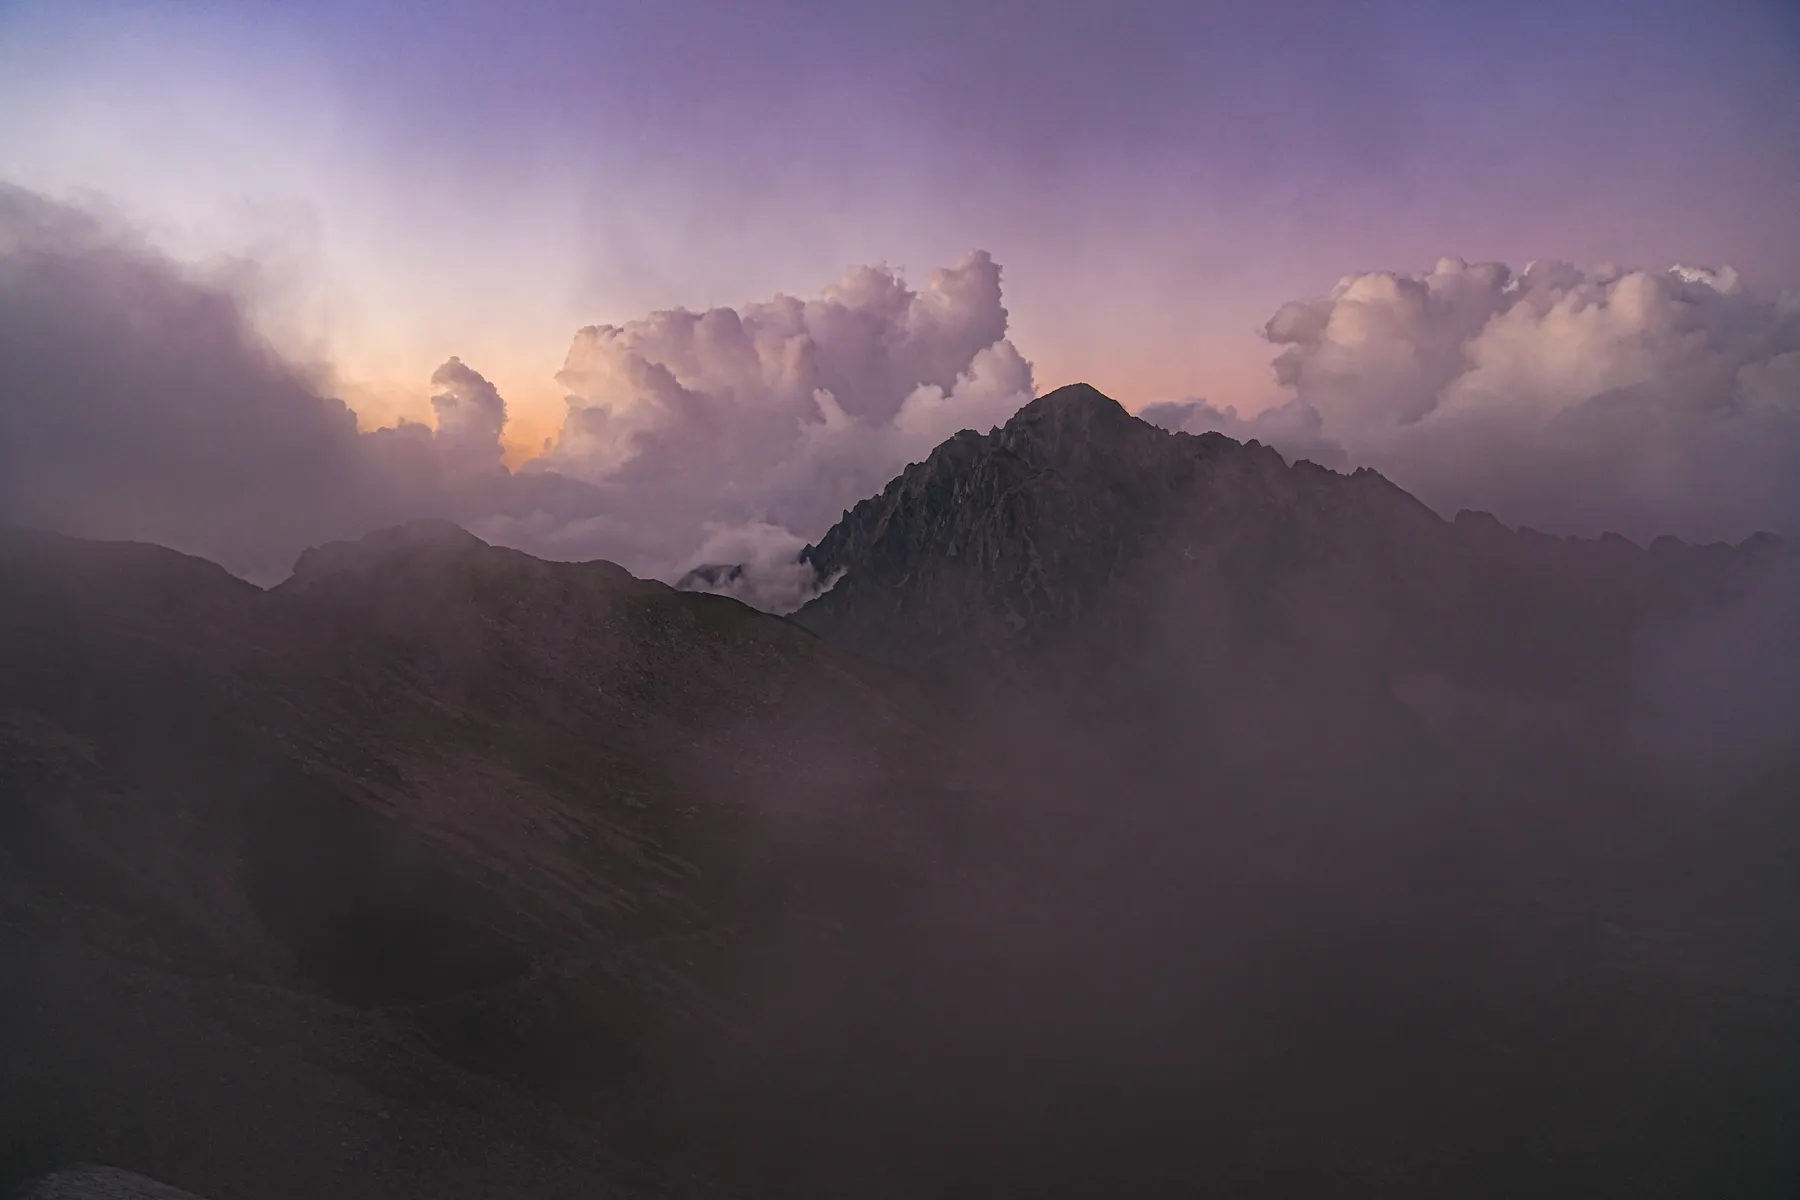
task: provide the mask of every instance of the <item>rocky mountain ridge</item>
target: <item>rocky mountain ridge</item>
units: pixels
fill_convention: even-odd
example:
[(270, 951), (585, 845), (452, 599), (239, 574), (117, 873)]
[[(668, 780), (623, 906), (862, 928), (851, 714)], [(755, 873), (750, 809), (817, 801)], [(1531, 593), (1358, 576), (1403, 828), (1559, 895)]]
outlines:
[(894, 662), (961, 675), (1043, 669), (1047, 662), (1128, 656), (1211, 664), (1246, 655), (1253, 663), (1298, 655), (1319, 669), (1359, 672), (1393, 684), (1426, 675), (1460, 687), (1497, 688), (1574, 698), (1597, 710), (1621, 702), (1637, 637), (1658, 624), (1741, 597), (1786, 550), (1778, 539), (1760, 534), (1735, 545), (1692, 546), (1662, 538), (1647, 550), (1613, 534), (1594, 540), (1509, 529), (1488, 513), (1463, 512), (1446, 521), (1373, 470), (1342, 474), (1216, 434), (1171, 433), (1146, 424), (1088, 385), (1072, 385), (1038, 398), (990, 435), (962, 431), (851, 511), (802, 556), (823, 576), (843, 576), (794, 618), (833, 642)]

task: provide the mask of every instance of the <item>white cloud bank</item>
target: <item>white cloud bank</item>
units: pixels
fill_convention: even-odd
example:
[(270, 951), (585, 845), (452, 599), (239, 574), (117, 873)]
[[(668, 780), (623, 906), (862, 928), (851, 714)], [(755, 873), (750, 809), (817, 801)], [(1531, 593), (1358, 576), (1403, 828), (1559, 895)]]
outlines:
[(0, 518), (89, 536), (149, 540), (208, 557), (260, 582), (281, 578), (304, 547), (420, 516), (446, 516), (493, 540), (559, 558), (611, 557), (638, 573), (670, 578), (721, 555), (748, 565), (727, 590), (770, 608), (792, 607), (812, 586), (792, 554), (851, 506), (958, 428), (991, 428), (1031, 397), (1031, 369), (1007, 337), (998, 266), (983, 252), (929, 275), (919, 291), (886, 267), (856, 269), (814, 301), (781, 296), (740, 310), (665, 311), (625, 325), (580, 330), (559, 377), (571, 393), (567, 423), (542, 458), (513, 473), (501, 462), (506, 403), (479, 372), (453, 357), (432, 375), (435, 427), (413, 422), (363, 432), (322, 373), (286, 361), (252, 328), (244, 295), (181, 267), (115, 223), (0, 186)]
[[(363, 431), (321, 373), (284, 359), (255, 332), (242, 294), (181, 267), (114, 223), (0, 186), (0, 518), (90, 536), (151, 540), (208, 557), (261, 582), (281, 578), (304, 547), (425, 515), (455, 519), (484, 537), (553, 558), (607, 558), (669, 581), (702, 564), (744, 565), (716, 587), (769, 609), (791, 609), (821, 585), (793, 560), (796, 549), (955, 431), (999, 425), (1033, 394), (1032, 369), (1008, 338), (998, 265), (979, 251), (929, 275), (917, 290), (887, 267), (857, 268), (810, 301), (787, 297), (700, 313), (678, 310), (577, 332), (559, 377), (570, 397), (566, 422), (540, 458), (513, 472), (501, 460), (507, 405), (487, 379), (454, 357), (432, 376), (434, 421)], [(1344, 279), (1328, 297), (1284, 305), (1266, 327), (1290, 402), (1248, 419), (1195, 401), (1145, 410), (1158, 424), (1257, 439), (1331, 466), (1373, 465), (1444, 511), (1473, 506), (1552, 531), (1733, 539), (1763, 527), (1793, 535), (1800, 510), (1800, 299), (1752, 296), (1729, 271), (1623, 272), (1538, 264), (1523, 271), (1447, 260), (1426, 276), (1371, 274)]]
[(1377, 273), (1345, 277), (1327, 297), (1282, 305), (1264, 334), (1279, 349), (1274, 371), (1292, 399), (1247, 419), (1198, 401), (1150, 406), (1142, 415), (1166, 427), (1258, 438), (1290, 455), (1334, 466), (1371, 465), (1445, 513), (1471, 507), (1552, 532), (1592, 534), (1611, 530), (1644, 540), (1666, 532), (1693, 541), (1734, 540), (1762, 528), (1788, 535), (1800, 532), (1800, 295), (1756, 296), (1730, 270), (1586, 271), (1562, 263), (1535, 263), (1522, 270), (1450, 259), (1423, 276)]
[[(1008, 339), (997, 263), (976, 251), (952, 267), (932, 271), (918, 292), (885, 266), (855, 269), (813, 301), (784, 296), (738, 309), (664, 311), (621, 326), (592, 326), (578, 331), (558, 378), (570, 394), (562, 433), (525, 472), (553, 472), (591, 484), (619, 500), (604, 518), (571, 525), (545, 512), (485, 522), (482, 534), (540, 550), (584, 545), (635, 568), (667, 577), (736, 550), (734, 538), (756, 551), (741, 561), (773, 567), (770, 545), (791, 540), (793, 551), (829, 528), (845, 508), (881, 488), (901, 468), (962, 428), (991, 429), (1032, 397), (1031, 368)], [(776, 570), (767, 603), (783, 603), (794, 582)]]

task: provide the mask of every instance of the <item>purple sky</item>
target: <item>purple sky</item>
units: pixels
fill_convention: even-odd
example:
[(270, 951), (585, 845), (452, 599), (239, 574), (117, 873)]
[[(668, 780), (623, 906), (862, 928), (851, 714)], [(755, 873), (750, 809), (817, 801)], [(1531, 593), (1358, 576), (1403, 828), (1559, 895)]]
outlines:
[(367, 416), (428, 415), (429, 372), (454, 353), (490, 377), (513, 404), (512, 439), (532, 445), (562, 420), (555, 374), (577, 326), (625, 321), (662, 307), (745, 303), (782, 291), (811, 296), (851, 265), (887, 260), (915, 279), (977, 247), (1001, 263), (1013, 337), (1043, 388), (1085, 378), (1134, 406), (1194, 396), (1252, 411), (1278, 398), (1260, 328), (1284, 301), (1322, 294), (1352, 271), (1427, 271), (1439, 257), (1643, 266), (1733, 264), (1753, 286), (1800, 286), (1800, 9), (1783, 0), (1351, 4), (1290, 0), (1260, 5), (940, 0), (898, 6), (826, 2), (420, 3), (159, 3), (0, 4), (0, 178), (61, 197), (100, 196), (180, 256), (252, 253), (269, 278), (262, 321), (288, 346), (334, 364), (346, 397)]

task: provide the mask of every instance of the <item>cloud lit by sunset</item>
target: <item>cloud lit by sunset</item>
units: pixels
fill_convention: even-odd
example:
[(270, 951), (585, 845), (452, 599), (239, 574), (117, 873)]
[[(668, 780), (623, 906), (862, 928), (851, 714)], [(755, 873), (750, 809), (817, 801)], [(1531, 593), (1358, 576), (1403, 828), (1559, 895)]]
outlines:
[[(1659, 5), (1656, 22), (1616, 4), (1507, 7), (1475, 16), (1397, 2), (1366, 13), (1295, 0), (1225, 21), (1173, 3), (1082, 13), (1005, 5), (878, 9), (540, 6), (527, 13), (327, 5), (298, 10), (24, 3), (0, 15), (0, 177), (16, 187), (10, 254), (49, 213), (86, 214), (117, 261), (238, 312), (242, 338), (267, 341), (320, 403), (346, 405), (368, 446), (414, 445), (435, 424), (433, 372), (457, 358), (505, 399), (495, 467), (582, 484), (545, 510), (514, 499), (486, 513), (436, 464), (430, 487), (458, 492), (455, 514), (549, 554), (610, 554), (654, 574), (681, 570), (713, 530), (765, 523), (802, 540), (958, 426), (989, 428), (1035, 391), (1084, 379), (1162, 422), (1264, 437), (1287, 453), (1375, 464), (1442, 507), (1477, 503), (1548, 525), (1682, 528), (1704, 537), (1784, 523), (1795, 408), (1793, 288), (1800, 284), (1800, 160), (1782, 130), (1800, 113), (1793, 18), (1775, 5)], [(1755, 409), (1721, 433), (1668, 424), (1659, 442), (1574, 498), (1530, 480), (1595, 465), (1628, 429), (1726, 405)], [(442, 507), (393, 476), (364, 486), (382, 514)], [(14, 513), (54, 510), (46, 495), (83, 489), (39, 469), (11, 502)], [(1566, 409), (1565, 436), (1526, 444), (1519, 404)], [(87, 264), (87, 300), (130, 324), (130, 303)], [(263, 570), (325, 530), (293, 517)], [(36, 311), (41, 280), (13, 273), (7, 302)], [(142, 398), (187, 386), (132, 361)], [(20, 448), (45, 427), (9, 397)], [(974, 262), (981, 277), (944, 291), (938, 281)], [(1636, 416), (1603, 398), (1636, 386)]]

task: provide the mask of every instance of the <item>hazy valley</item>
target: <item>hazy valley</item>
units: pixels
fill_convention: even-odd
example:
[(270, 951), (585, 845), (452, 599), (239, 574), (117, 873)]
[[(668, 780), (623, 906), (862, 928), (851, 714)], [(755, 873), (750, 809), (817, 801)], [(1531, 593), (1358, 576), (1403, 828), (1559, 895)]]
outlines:
[[(0, 932), (4, 939), (0, 1161), (11, 1183), (66, 1161), (109, 1161), (209, 1196), (686, 1195), (1787, 1195), (1800, 1179), (1800, 772), (1786, 710), (1754, 699), (1782, 676), (1794, 552), (1772, 537), (1705, 546), (1549, 537), (1468, 512), (1447, 521), (1371, 470), (1342, 474), (1222, 436), (1163, 432), (1080, 385), (1040, 397), (990, 434), (956, 434), (802, 552), (819, 594), (787, 618), (635, 577), (608, 562), (546, 562), (429, 520), (307, 550), (286, 581), (265, 590), (173, 550), (10, 529), (0, 535)], [(1686, 714), (1746, 695), (1758, 719), (1712, 739)]]

